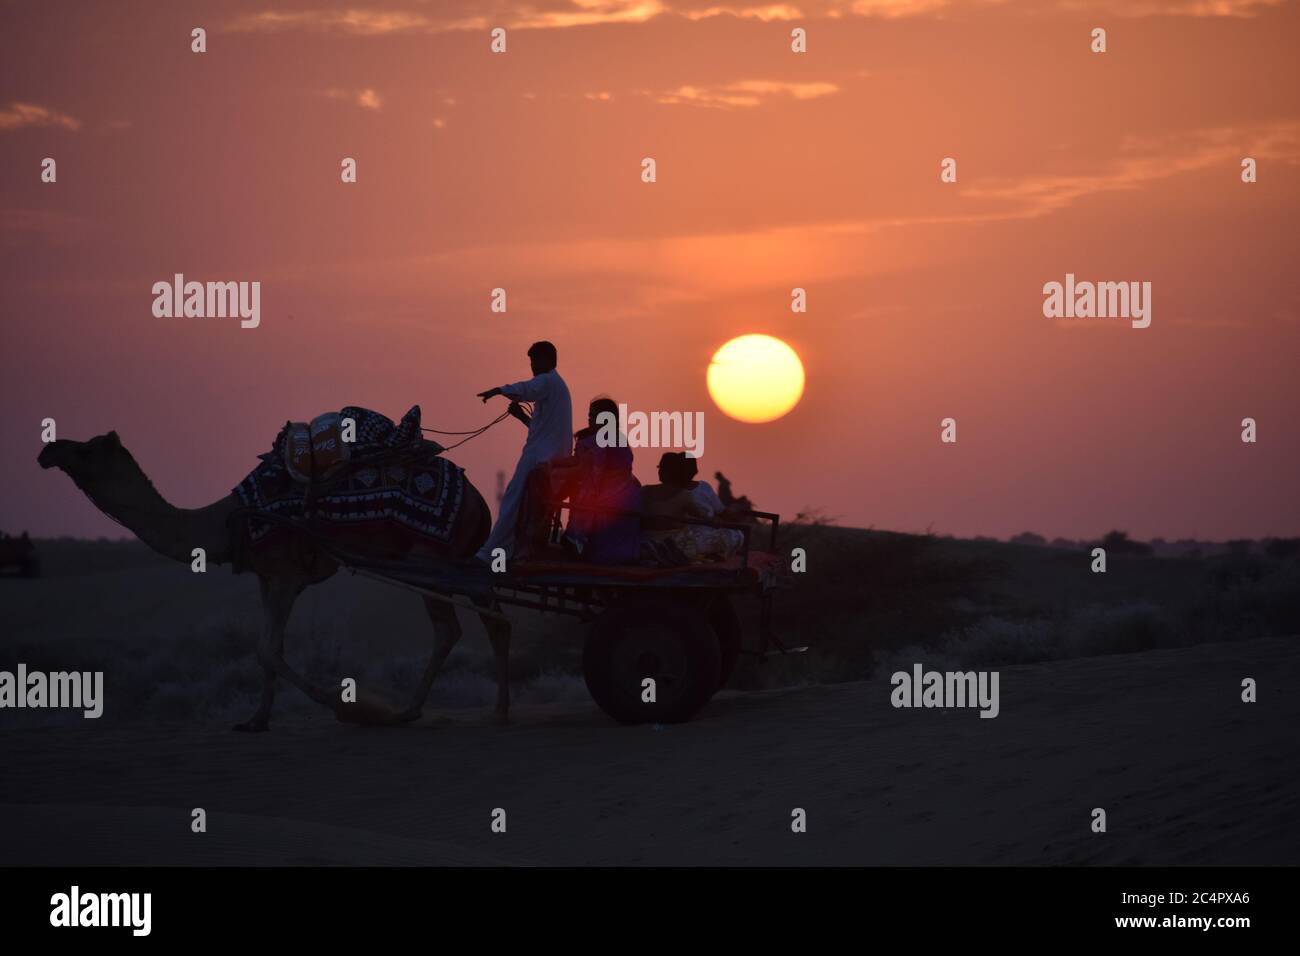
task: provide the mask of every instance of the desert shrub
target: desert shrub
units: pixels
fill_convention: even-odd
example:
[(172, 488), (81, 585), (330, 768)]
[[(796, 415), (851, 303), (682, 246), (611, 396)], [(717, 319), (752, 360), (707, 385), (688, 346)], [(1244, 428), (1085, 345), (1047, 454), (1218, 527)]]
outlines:
[[(968, 542), (947, 542), (930, 535), (915, 535), (832, 528), (821, 525), (797, 525), (782, 533), (781, 550), (786, 553), (795, 546), (807, 549), (808, 572), (791, 576), (792, 588), (777, 596), (775, 622), (777, 633), (789, 642), (810, 645), (810, 653), (793, 660), (772, 657), (760, 667), (744, 667), (733, 682), (734, 687), (749, 689), (808, 681), (835, 682), (864, 679), (871, 674), (877, 650), (924, 642), (955, 627), (967, 624), (981, 615), (986, 582), (1005, 572), (1002, 563), (988, 557), (988, 548), (972, 548)], [(748, 634), (757, 628), (752, 609), (737, 603)]]
[(1107, 554), (1121, 554), (1150, 555), (1153, 550), (1150, 545), (1130, 539), (1126, 531), (1112, 530), (1104, 536), (1099, 545), (1106, 550)]
[(890, 673), (919, 661), (938, 668), (961, 670), (1006, 664), (1030, 663), (1052, 658), (1055, 640), (1051, 624), (1044, 621), (1013, 621), (998, 617), (986, 617), (960, 630), (948, 633), (933, 651), (915, 646), (902, 649), (891, 658), (888, 667)]
[(1243, 583), (1258, 581), (1273, 571), (1276, 565), (1263, 556), (1240, 552), (1230, 552), (1207, 560), (1203, 586), (1212, 591), (1220, 591), (1234, 588)]
[(1268, 542), (1264, 550), (1267, 556), (1276, 560), (1287, 560), (1300, 555), (1300, 538), (1275, 538)]
[(1068, 658), (1135, 652), (1190, 642), (1174, 617), (1163, 609), (1151, 604), (1128, 604), (1115, 607), (1088, 606), (1062, 620), (1043, 619), (1020, 621), (991, 616), (947, 634), (935, 647), (910, 646), (884, 656), (877, 671), (905, 669), (915, 662), (942, 669), (962, 670), (1031, 663)]
[(1216, 625), (1216, 634), (1221, 639), (1292, 635), (1300, 632), (1300, 563), (1289, 561), (1280, 563), (1252, 563), (1248, 570), (1237, 569), (1237, 573), (1230, 574), (1220, 571), (1209, 576), (1212, 585), (1203, 590), (1197, 609), (1197, 618)]
[(1136, 652), (1189, 642), (1174, 616), (1162, 607), (1145, 603), (1134, 603), (1115, 607), (1095, 606), (1083, 608), (1065, 623), (1062, 639), (1057, 646), (1057, 657), (1084, 657)]

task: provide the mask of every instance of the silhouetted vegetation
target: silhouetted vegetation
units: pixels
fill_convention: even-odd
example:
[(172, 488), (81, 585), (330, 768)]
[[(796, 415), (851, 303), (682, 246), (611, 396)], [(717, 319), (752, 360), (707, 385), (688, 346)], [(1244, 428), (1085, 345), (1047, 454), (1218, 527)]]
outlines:
[[(931, 666), (992, 666), (1300, 633), (1300, 538), (1273, 539), (1245, 548), (1207, 542), (1175, 542), (1170, 548), (1204, 547), (1215, 552), (1203, 558), (1108, 546), (1107, 573), (1092, 573), (1088, 551), (1019, 541), (1015, 544), (835, 527), (826, 516), (811, 512), (782, 529), (780, 548), (788, 564), (791, 548), (804, 548), (807, 572), (787, 575), (790, 587), (777, 596), (774, 624), (785, 643), (809, 645), (808, 654), (743, 660), (731, 686), (750, 689), (803, 683), (859, 680), (903, 660)], [(214, 567), (205, 581), (134, 542), (39, 541), (48, 574), (38, 581), (2, 580), (9, 632), (0, 643), (0, 664), (38, 659), (45, 668), (112, 669), (119, 692), (115, 713), (234, 716), (256, 692), (259, 672), (251, 655), (261, 629), (255, 586)], [(309, 672), (325, 680), (344, 674), (396, 689), (412, 687), (427, 656), (427, 626), (418, 602), (381, 585), (341, 575), (307, 603), (290, 629), (289, 654)], [(511, 675), (520, 701), (587, 700), (580, 669), (583, 629), (570, 619), (521, 612), (517, 614)], [(492, 695), (492, 660), (476, 624), (471, 622), (429, 706), (486, 706)], [(736, 603), (748, 635), (757, 635), (757, 613), (751, 602)]]
[(1268, 541), (1264, 549), (1265, 556), (1279, 560), (1293, 558), (1300, 556), (1300, 538), (1276, 538)]
[(1098, 545), (1105, 549), (1108, 555), (1119, 554), (1150, 555), (1153, 551), (1151, 545), (1130, 539), (1126, 531), (1112, 530), (1106, 534)]
[(1042, 547), (1047, 545), (1047, 541), (1043, 536), (1030, 532), (1024, 532), (1010, 539), (1011, 544)]

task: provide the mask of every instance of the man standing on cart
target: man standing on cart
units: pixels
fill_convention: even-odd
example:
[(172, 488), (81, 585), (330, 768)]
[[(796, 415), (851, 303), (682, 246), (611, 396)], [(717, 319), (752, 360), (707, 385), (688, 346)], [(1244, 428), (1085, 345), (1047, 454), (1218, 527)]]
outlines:
[[(476, 556), (481, 562), (490, 563), (493, 550), (501, 547), (509, 558), (513, 553), (521, 502), (529, 476), (539, 466), (569, 457), (572, 443), (572, 415), (570, 395), (566, 384), (557, 371), (557, 350), (551, 342), (541, 341), (533, 344), (527, 352), (534, 377), (528, 380), (491, 389), (477, 394), (484, 402), (499, 394), (511, 399), (510, 413), (527, 425), (528, 433), (518, 464), (501, 500), (500, 510), (489, 537)], [(524, 400), (534, 405), (531, 417), (517, 404)]]

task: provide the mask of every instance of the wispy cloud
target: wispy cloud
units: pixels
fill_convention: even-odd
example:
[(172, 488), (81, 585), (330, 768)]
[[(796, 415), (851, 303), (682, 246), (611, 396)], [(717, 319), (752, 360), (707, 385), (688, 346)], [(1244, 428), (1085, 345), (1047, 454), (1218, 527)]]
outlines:
[[(1279, 6), (1287, 0), (1055, 0), (1054, 7), (1062, 11), (1134, 18), (1162, 17), (1253, 17), (1270, 8)], [(896, 18), (930, 16), (945, 16), (953, 12), (976, 12), (983, 8), (999, 8), (1026, 15), (1040, 15), (1050, 5), (1041, 0), (917, 0), (851, 0), (847, 4), (833, 3), (822, 12), (827, 16), (836, 16), (845, 5), (851, 14), (864, 17)]]
[(741, 109), (761, 106), (765, 100), (776, 99), (810, 100), (839, 93), (840, 88), (837, 84), (828, 82), (812, 82), (796, 83), (768, 80), (744, 80), (719, 85), (705, 86), (684, 85), (674, 89), (652, 95), (657, 103), (673, 105), (681, 104), (720, 109)]
[(788, 4), (775, 3), (762, 5), (729, 4), (713, 5), (699, 10), (678, 10), (682, 15), (692, 20), (700, 20), (727, 15), (743, 19), (754, 19), (766, 22), (798, 19), (807, 16), (802, 8)]
[(1036, 17), (1053, 8), (1064, 11), (1126, 17), (1254, 17), (1269, 9), (1281, 6), (1287, 0), (806, 0), (799, 4), (713, 4), (693, 10), (684, 9), (691, 0), (675, 0), (671, 5), (673, 11), (693, 19), (729, 14), (733, 16), (766, 20), (817, 19), (834, 19), (847, 16), (892, 19), (915, 17), (945, 17), (953, 13), (977, 13), (982, 10), (995, 9)]
[(1108, 3), (1099, 4), (1085, 0), (1059, 0), (1058, 6), (1065, 10), (1094, 13), (1098, 12), (1125, 17), (1182, 17), (1213, 18), (1222, 17), (1249, 18), (1257, 16), (1269, 9), (1280, 6), (1286, 0), (1112, 0)]
[(687, 229), (680, 233), (639, 237), (616, 235), (479, 244), (416, 257), (319, 263), (310, 272), (324, 282), (366, 282), (393, 289), (417, 289), (434, 273), (490, 278), (499, 272), (501, 262), (510, 262), (513, 276), (539, 282), (572, 276), (588, 284), (601, 276), (620, 280), (631, 275), (657, 295), (693, 298), (764, 288), (774, 275), (796, 275), (809, 282), (892, 272), (925, 262), (925, 244), (883, 239), (886, 231), (1029, 221), (1061, 213), (1090, 196), (1145, 187), (1181, 175), (1208, 174), (1235, 179), (1242, 155), (1300, 168), (1300, 122), (1282, 122), (1254, 129), (1222, 128), (1191, 130), (1159, 137), (1132, 138), (1121, 143), (1118, 158), (1090, 172), (1046, 174), (1001, 180), (961, 189), (961, 203), (941, 212), (909, 211), (877, 217), (868, 216), (719, 231)]
[(79, 130), (82, 124), (78, 119), (36, 104), (13, 102), (7, 109), (0, 110), (0, 130), (8, 131), (32, 127), (59, 127), (72, 131)]
[(1239, 176), (1242, 156), (1282, 161), (1290, 165), (1300, 164), (1300, 123), (1282, 122), (1258, 129), (1216, 128), (1156, 138), (1129, 138), (1121, 146), (1129, 154), (1099, 173), (1036, 176), (962, 188), (963, 198), (993, 201), (1007, 205), (1007, 211), (996, 218), (1034, 218), (1062, 210), (1085, 197), (1102, 193), (1137, 189), (1152, 182), (1221, 165), (1226, 177)]
[(428, 34), (469, 30), (483, 30), (498, 26), (519, 29), (551, 29), (603, 24), (642, 23), (668, 10), (660, 0), (570, 0), (553, 8), (541, 9), (530, 3), (506, 4), (495, 18), (485, 17), (469, 4), (463, 11), (454, 10), (452, 4), (444, 3), (436, 16), (412, 10), (387, 10), (365, 9), (328, 10), (318, 9), (285, 12), (270, 10), (238, 16), (228, 24), (231, 31), (273, 33), (296, 31), (331, 33), (361, 37), (375, 37), (399, 34)]
[(668, 10), (668, 5), (658, 0), (572, 0), (567, 8), (535, 11), (528, 5), (520, 4), (513, 15), (506, 17), (507, 24), (519, 28), (561, 28), (616, 23), (639, 23), (647, 21)]
[(357, 37), (380, 37), (404, 34), (433, 34), (504, 27), (515, 29), (559, 29), (610, 24), (641, 24), (667, 14), (698, 22), (724, 16), (767, 22), (851, 18), (888, 19), (946, 17), (956, 12), (971, 14), (992, 8), (1033, 17), (1051, 9), (1131, 17), (1253, 17), (1285, 0), (1033, 0), (802, 0), (798, 3), (698, 0), (511, 0), (495, 5), (491, 16), (483, 15), (481, 2), (442, 0), (416, 8), (402, 7), (399, 0), (387, 9), (362, 7), (340, 9), (266, 10), (236, 16), (226, 25), (231, 31), (257, 33), (312, 32)]
[(358, 90), (329, 89), (325, 91), (325, 95), (330, 98), (352, 103), (362, 108), (377, 111), (382, 108), (382, 99), (376, 90), (369, 88)]
[(420, 13), (405, 11), (389, 11), (358, 9), (342, 10), (307, 10), (291, 12), (266, 11), (238, 16), (228, 26), (231, 31), (273, 33), (295, 31), (332, 32), (358, 36), (381, 36), (400, 33), (421, 32), (434, 32), (440, 29), (456, 29)]

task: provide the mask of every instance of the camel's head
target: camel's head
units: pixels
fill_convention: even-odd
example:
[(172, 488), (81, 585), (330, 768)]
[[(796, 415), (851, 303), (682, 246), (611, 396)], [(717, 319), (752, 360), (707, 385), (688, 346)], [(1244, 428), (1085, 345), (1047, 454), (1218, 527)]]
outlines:
[(128, 452), (124, 449), (116, 432), (111, 431), (105, 435), (98, 436), (87, 441), (57, 440), (46, 445), (38, 457), (38, 462), (43, 469), (58, 468), (70, 476), (77, 485), (83, 487), (108, 481), (118, 476), (125, 476), (134, 461)]

